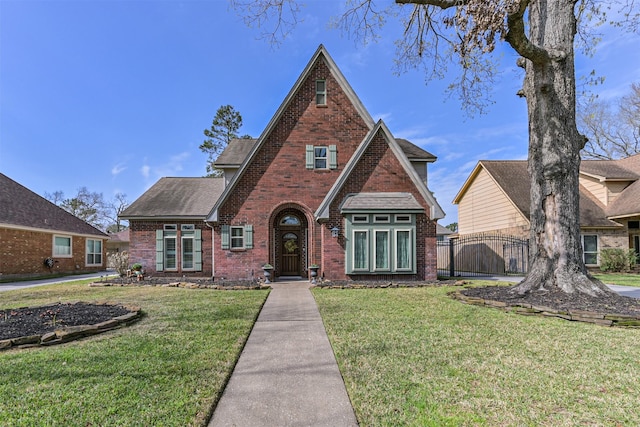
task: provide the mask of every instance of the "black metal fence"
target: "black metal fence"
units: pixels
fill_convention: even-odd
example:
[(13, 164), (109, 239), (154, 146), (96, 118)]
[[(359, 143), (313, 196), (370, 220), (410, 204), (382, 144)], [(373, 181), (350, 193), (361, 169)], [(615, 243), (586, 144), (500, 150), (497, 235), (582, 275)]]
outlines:
[(524, 275), (528, 272), (529, 248), (529, 241), (515, 236), (496, 234), (479, 234), (437, 242), (437, 261), (438, 275), (450, 277), (508, 275)]

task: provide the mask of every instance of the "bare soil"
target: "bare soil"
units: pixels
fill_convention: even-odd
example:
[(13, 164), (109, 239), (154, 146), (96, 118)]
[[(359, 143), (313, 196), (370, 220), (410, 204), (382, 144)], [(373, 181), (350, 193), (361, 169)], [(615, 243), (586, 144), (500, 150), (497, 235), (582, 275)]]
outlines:
[(78, 302), (79, 303), (61, 303), (44, 306), (0, 310), (0, 340), (36, 335), (41, 335), (70, 326), (92, 325), (103, 322), (130, 312), (127, 308), (117, 305), (103, 305)]

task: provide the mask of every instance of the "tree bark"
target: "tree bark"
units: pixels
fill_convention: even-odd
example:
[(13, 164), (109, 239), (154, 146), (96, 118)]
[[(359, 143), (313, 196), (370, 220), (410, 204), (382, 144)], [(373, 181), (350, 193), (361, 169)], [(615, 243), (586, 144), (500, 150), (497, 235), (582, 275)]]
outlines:
[[(541, 55), (540, 50), (532, 49), (537, 53), (528, 57), (519, 51), (525, 58), (525, 76), (523, 90), (527, 101), (529, 125), (529, 145), (528, 168), (531, 183), (530, 250), (530, 271), (524, 280), (513, 291), (522, 294), (535, 290), (561, 290), (566, 293), (583, 293), (593, 296), (603, 295), (612, 292), (598, 280), (589, 275), (583, 262), (579, 210), (579, 181), (580, 151), (585, 141), (576, 128), (575, 100), (574, 39), (577, 23), (574, 11), (575, 2), (564, 0), (532, 0), (528, 4), (529, 34), (528, 43), (529, 52), (532, 44), (546, 53)], [(512, 34), (507, 37), (507, 41), (518, 50), (513, 41), (517, 35)]]

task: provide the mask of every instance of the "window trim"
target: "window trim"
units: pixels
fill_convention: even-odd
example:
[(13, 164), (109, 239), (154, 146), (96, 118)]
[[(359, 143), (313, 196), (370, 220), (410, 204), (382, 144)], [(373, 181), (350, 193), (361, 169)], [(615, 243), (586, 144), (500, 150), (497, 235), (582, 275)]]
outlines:
[[(394, 228), (394, 248), (393, 252), (394, 258), (394, 270), (398, 272), (411, 272), (415, 271), (415, 261), (414, 252), (415, 244), (413, 236), (414, 234), (412, 228)], [(409, 253), (408, 255), (409, 263), (409, 267), (399, 267), (398, 256), (399, 255), (398, 248), (398, 241), (399, 243), (398, 234), (398, 233), (402, 232), (408, 232), (409, 245), (408, 246)]]
[[(582, 259), (586, 267), (587, 266), (596, 266), (600, 265), (600, 247), (599, 238), (598, 234), (581, 234), (581, 243), (583, 255), (582, 253)], [(584, 238), (587, 237), (595, 237), (596, 251), (585, 251), (585, 245)], [(596, 258), (596, 264), (591, 263), (587, 263), (586, 258), (587, 254), (595, 254)]]
[[(245, 226), (229, 226), (229, 246), (230, 250), (242, 250), (246, 249), (245, 244)], [(240, 240), (241, 244), (240, 246), (234, 246), (234, 240)], [(240, 230), (240, 236), (234, 236), (234, 230)]]
[(374, 214), (373, 217), (373, 223), (380, 224), (387, 224), (391, 223), (391, 215), (389, 214)]
[[(370, 238), (369, 240), (370, 230), (368, 229), (357, 229), (352, 229), (352, 239), (353, 239), (351, 255), (352, 260), (351, 267), (352, 272), (369, 272), (370, 268), (369, 261), (371, 256), (370, 251)], [(356, 233), (364, 233), (366, 237), (366, 240), (364, 248), (365, 250), (365, 255), (364, 260), (365, 262), (365, 266), (361, 268), (356, 268), (356, 250), (355, 246), (356, 238)]]
[[(372, 271), (377, 272), (383, 271), (386, 272), (390, 272), (392, 269), (391, 256), (393, 253), (391, 246), (391, 229), (382, 229), (374, 228), (373, 231), (374, 238), (372, 242), (372, 251), (373, 260)], [(377, 264), (378, 245), (377, 238), (378, 233), (385, 233), (387, 236), (386, 247), (387, 263), (386, 267), (378, 267)]]
[[(398, 214), (409, 218), (402, 218), (399, 223), (395, 223), (396, 214), (391, 213), (375, 212), (367, 213), (350, 213), (346, 215), (346, 236), (349, 236), (347, 243), (345, 270), (345, 274), (417, 274), (417, 255), (416, 238), (417, 234), (414, 214)], [(367, 234), (366, 262), (367, 268), (356, 268), (356, 258), (355, 237), (357, 232), (363, 232)], [(385, 233), (387, 237), (387, 252), (388, 260), (385, 267), (378, 267), (378, 252), (377, 241), (380, 233)], [(407, 265), (400, 266), (399, 260), (400, 234), (407, 233), (408, 242)], [(375, 221), (376, 216), (389, 216), (389, 222)], [(367, 217), (367, 222), (358, 222), (358, 218), (363, 220)]]
[[(52, 238), (52, 256), (55, 258), (73, 258), (73, 236), (68, 235), (54, 234)], [(56, 238), (63, 238), (69, 240), (69, 253), (57, 253)]]
[[(178, 271), (178, 238), (177, 234), (167, 234), (165, 233), (163, 237), (163, 246), (164, 250), (163, 259), (163, 267), (164, 267), (163, 271)], [(172, 268), (168, 267), (168, 259), (169, 252), (167, 248), (167, 240), (174, 240), (173, 258), (175, 266)]]
[[(86, 266), (103, 266), (103, 239), (95, 239), (87, 238), (85, 245), (85, 262)], [(95, 263), (89, 263), (89, 258), (90, 254), (94, 256), (94, 262), (95, 260), (95, 256), (98, 255), (100, 256), (100, 263), (93, 262)], [(89, 252), (89, 242), (94, 242), (94, 252)], [(98, 242), (100, 245), (100, 251), (95, 253), (95, 242)]]
[[(313, 146), (313, 157), (314, 155), (313, 164), (313, 168), (317, 170), (325, 170), (329, 169), (329, 150), (328, 146), (317, 145), (319, 146)], [(317, 150), (321, 150), (324, 149), (325, 156), (323, 157), (317, 155)], [(318, 165), (318, 161), (324, 161), (324, 167)]]
[[(180, 238), (180, 256), (181, 254), (180, 266), (182, 271), (196, 271), (196, 256), (195, 237), (195, 233), (189, 232), (188, 233), (182, 234)], [(191, 240), (191, 267), (185, 267), (185, 241)]]
[[(327, 88), (326, 79), (315, 79), (315, 100), (316, 106), (327, 106)], [(320, 83), (323, 86), (320, 89)]]

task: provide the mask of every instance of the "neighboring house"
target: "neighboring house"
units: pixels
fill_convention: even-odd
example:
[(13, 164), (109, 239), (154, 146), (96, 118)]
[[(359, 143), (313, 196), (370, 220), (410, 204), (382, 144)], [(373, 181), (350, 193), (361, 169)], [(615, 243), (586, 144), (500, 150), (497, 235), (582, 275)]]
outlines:
[[(106, 234), (0, 173), (0, 279), (34, 277), (56, 273), (80, 273), (98, 271), (105, 269), (105, 248)], [(46, 259), (51, 259), (51, 267), (45, 264)]]
[(405, 140), (395, 139), (383, 122), (374, 122), (324, 47), (320, 46), (259, 138), (233, 140), (215, 162), (215, 166), (223, 171), (222, 178), (163, 178), (124, 211), (121, 217), (129, 220), (131, 233), (130, 261), (142, 263), (150, 274), (211, 276), (217, 279), (246, 279), (261, 276), (263, 264), (273, 265), (275, 276), (307, 276), (309, 265), (319, 264), (321, 276), (330, 279), (385, 279), (420, 280), (436, 278), (436, 221), (445, 215), (427, 187), (427, 164), (437, 160), (433, 155)]
[(107, 260), (107, 268), (116, 268), (116, 265), (112, 263), (111, 254), (127, 252), (128, 253), (129, 249), (129, 245), (130, 239), (129, 234), (129, 230), (128, 228), (115, 233), (109, 233), (108, 235), (109, 237), (105, 244), (106, 248)]
[[(602, 248), (633, 248), (640, 255), (640, 154), (619, 160), (585, 160), (581, 162), (579, 177), (580, 189), (580, 223), (584, 252), (584, 262), (589, 266), (599, 266), (599, 253)], [(530, 186), (526, 161), (483, 161), (478, 163), (452, 202), (458, 205), (458, 232), (460, 236), (496, 232), (529, 238)]]
[(437, 223), (436, 230), (437, 241), (447, 241), (454, 232), (452, 231), (448, 228)]

